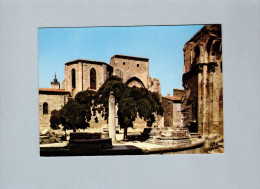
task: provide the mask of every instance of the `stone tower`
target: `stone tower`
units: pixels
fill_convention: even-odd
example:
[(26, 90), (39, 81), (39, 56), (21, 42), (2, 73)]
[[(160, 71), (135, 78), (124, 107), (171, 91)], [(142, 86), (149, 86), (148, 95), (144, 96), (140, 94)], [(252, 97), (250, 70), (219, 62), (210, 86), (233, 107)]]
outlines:
[(51, 83), (51, 88), (54, 89), (60, 89), (60, 84), (57, 79), (56, 76), (56, 71), (55, 73), (54, 79)]

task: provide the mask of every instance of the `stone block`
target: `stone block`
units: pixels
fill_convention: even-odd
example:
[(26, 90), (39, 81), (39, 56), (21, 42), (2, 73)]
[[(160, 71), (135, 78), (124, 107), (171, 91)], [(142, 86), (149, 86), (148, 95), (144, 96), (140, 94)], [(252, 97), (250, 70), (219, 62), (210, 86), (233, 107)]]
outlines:
[(101, 139), (101, 133), (70, 133), (70, 140), (85, 139)]

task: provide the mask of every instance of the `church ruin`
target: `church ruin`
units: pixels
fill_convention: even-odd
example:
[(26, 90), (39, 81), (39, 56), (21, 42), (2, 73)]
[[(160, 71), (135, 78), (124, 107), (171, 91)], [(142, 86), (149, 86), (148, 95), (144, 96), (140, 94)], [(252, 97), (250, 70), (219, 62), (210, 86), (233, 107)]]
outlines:
[(183, 99), (182, 110), (184, 117), (184, 125), (189, 127), (190, 132), (194, 133), (198, 133), (205, 137), (212, 135), (223, 136), (223, 91), (222, 68), (222, 46), (221, 25), (205, 25), (202, 29), (193, 36), (185, 45), (183, 50), (184, 54), (184, 67), (182, 80), (185, 91), (185, 95)]

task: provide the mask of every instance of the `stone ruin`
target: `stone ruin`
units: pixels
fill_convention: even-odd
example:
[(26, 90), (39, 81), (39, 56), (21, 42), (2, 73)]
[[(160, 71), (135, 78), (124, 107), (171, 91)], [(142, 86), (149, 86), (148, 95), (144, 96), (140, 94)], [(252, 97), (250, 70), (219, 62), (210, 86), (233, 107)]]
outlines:
[(188, 131), (188, 129), (184, 128), (178, 128), (164, 127), (161, 128), (157, 127), (153, 127), (155, 128), (150, 128), (149, 138), (147, 141), (147, 142), (156, 144), (169, 145), (180, 144), (187, 143), (191, 143), (190, 137)]
[(65, 139), (65, 137), (62, 132), (54, 132), (50, 130), (47, 130), (40, 133), (40, 141), (39, 139), (40, 144), (44, 144), (57, 143), (61, 143), (63, 139), (64, 141)]

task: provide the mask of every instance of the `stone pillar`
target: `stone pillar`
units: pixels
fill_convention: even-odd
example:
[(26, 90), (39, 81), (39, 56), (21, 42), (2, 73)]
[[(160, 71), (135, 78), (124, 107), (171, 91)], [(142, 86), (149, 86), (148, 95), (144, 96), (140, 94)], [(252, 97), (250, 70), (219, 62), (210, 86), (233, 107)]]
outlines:
[(115, 98), (112, 91), (111, 93), (110, 91), (109, 104), (109, 138), (111, 138), (113, 142), (114, 141), (116, 140), (116, 122), (115, 111), (116, 107), (115, 102)]
[(118, 109), (118, 105), (116, 103), (115, 108), (115, 117), (116, 121), (115, 119), (116, 126), (119, 126), (118, 117), (118, 113), (117, 115)]
[(116, 103), (115, 108), (115, 126), (118, 128), (119, 127), (118, 114), (117, 115), (118, 110), (118, 106)]
[(207, 91), (207, 64), (204, 64), (203, 67), (203, 71), (202, 76), (203, 74), (202, 83), (202, 121), (203, 133), (201, 134), (205, 135), (208, 135), (208, 113), (207, 98), (207, 94), (208, 96)]
[(223, 86), (222, 73), (221, 66), (222, 62), (220, 60), (218, 63), (219, 67), (218, 68), (218, 75), (217, 80), (219, 81), (218, 85), (219, 97), (218, 95), (219, 103), (219, 113), (218, 117), (219, 119), (219, 123), (218, 127), (219, 131), (218, 131), (220, 135), (223, 135)]
[(219, 98), (219, 92), (220, 94), (219, 87), (219, 68), (217, 63), (214, 63), (213, 68), (213, 110), (212, 119), (213, 123), (212, 124), (213, 128), (213, 132), (217, 134), (219, 134), (219, 103), (220, 105)]
[(203, 134), (202, 117), (202, 115), (203, 111), (202, 113), (203, 108), (202, 105), (203, 107), (202, 99), (203, 85), (202, 80), (203, 64), (198, 64), (197, 70), (198, 74), (198, 94), (197, 109), (198, 107), (197, 114), (197, 119), (198, 129), (198, 133)]
[(209, 134), (210, 134), (214, 133), (213, 120), (213, 110), (214, 112), (213, 107), (213, 78), (214, 66), (213, 62), (210, 62), (208, 65), (208, 89), (209, 93), (208, 91), (209, 105), (208, 119), (209, 129)]
[(209, 110), (209, 134), (218, 134), (218, 130), (219, 112), (219, 95), (218, 82), (216, 68), (214, 67), (217, 67), (217, 63), (215, 62), (210, 62), (208, 66), (209, 72), (209, 95), (210, 99)]

